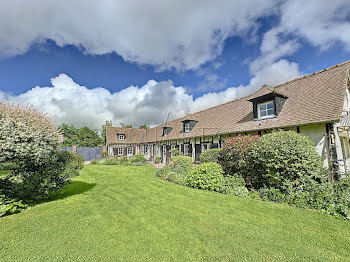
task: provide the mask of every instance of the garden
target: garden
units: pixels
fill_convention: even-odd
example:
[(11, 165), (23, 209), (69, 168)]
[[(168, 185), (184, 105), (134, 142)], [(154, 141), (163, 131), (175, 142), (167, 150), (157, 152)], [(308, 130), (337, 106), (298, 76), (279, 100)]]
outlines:
[(81, 156), (60, 150), (63, 139), (62, 134), (52, 121), (42, 113), (28, 107), (0, 103), (0, 261), (230, 261), (281, 261), (286, 260), (347, 261), (350, 248), (349, 206), (349, 178), (345, 175), (336, 180), (322, 168), (321, 161), (311, 142), (305, 137), (293, 132), (278, 131), (262, 136), (240, 136), (229, 139), (222, 149), (209, 150), (202, 153), (200, 164), (193, 165), (191, 158), (180, 155), (174, 151), (171, 165), (157, 169), (150, 165), (141, 154), (130, 158), (103, 158), (84, 166)]
[(230, 138), (224, 145), (222, 149), (212, 149), (203, 152), (200, 157), (201, 164), (193, 166), (191, 157), (181, 156), (175, 156), (171, 165), (157, 170), (157, 176), (178, 184), (198, 189), (207, 190), (247, 198), (283, 203), (302, 208), (317, 210), (346, 220), (350, 220), (350, 178), (348, 174), (344, 174), (336, 178), (322, 167), (321, 159), (312, 143), (307, 137), (292, 131), (275, 131), (262, 137), (246, 135)]

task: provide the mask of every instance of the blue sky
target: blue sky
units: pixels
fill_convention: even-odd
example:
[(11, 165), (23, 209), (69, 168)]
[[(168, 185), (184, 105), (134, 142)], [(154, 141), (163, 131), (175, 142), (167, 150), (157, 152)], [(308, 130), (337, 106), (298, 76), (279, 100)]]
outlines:
[[(79, 0), (62, 3), (50, 3), (43, 1), (21, 3), (17, 0), (6, 4), (0, 11), (0, 100), (31, 105), (45, 111), (59, 123), (65, 122), (80, 126), (87, 125), (97, 129), (106, 120), (112, 120), (115, 125), (130, 123), (136, 126), (145, 123), (151, 125), (162, 123), (169, 112), (176, 117), (228, 101), (255, 91), (263, 84), (277, 84), (336, 64), (350, 59), (350, 8), (346, 1), (310, 1), (306, 4), (302, 1), (223, 1), (215, 5), (208, 1), (180, 1), (176, 3), (169, 1), (151, 1), (147, 4), (141, 1), (130, 4), (117, 1), (112, 7), (110, 1), (94, 1), (88, 6)], [(15, 17), (23, 18), (20, 22)]]

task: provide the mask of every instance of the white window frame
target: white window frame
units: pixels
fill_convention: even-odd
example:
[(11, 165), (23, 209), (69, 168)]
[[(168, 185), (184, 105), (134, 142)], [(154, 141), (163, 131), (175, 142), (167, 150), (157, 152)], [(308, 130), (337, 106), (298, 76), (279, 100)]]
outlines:
[(118, 156), (120, 156), (124, 155), (124, 148), (122, 147), (118, 147)]
[[(172, 150), (176, 149), (176, 145), (171, 145), (171, 150)], [(171, 158), (174, 157), (173, 152), (171, 152)]]
[(184, 144), (184, 156), (188, 156), (189, 154), (189, 148), (190, 144)]
[[(258, 119), (266, 119), (275, 117), (275, 113), (274, 104), (272, 100), (270, 101), (269, 101), (262, 103), (257, 104), (258, 114)], [(267, 114), (268, 112), (267, 105), (272, 103), (273, 106), (272, 110), (273, 108), (273, 113), (271, 114)], [(266, 111), (266, 115), (265, 116), (261, 116), (261, 111), (260, 107), (264, 105), (266, 105), (266, 110), (263, 111)]]
[(185, 133), (189, 133), (190, 131), (190, 123), (186, 122), (188, 123), (185, 123), (184, 127), (184, 131)]
[(134, 152), (133, 147), (129, 146), (128, 148), (127, 146), (127, 154), (128, 156), (132, 156), (133, 154), (133, 150)]
[(125, 139), (125, 135), (123, 134), (119, 134), (118, 137), (119, 142), (120, 141), (124, 141)]

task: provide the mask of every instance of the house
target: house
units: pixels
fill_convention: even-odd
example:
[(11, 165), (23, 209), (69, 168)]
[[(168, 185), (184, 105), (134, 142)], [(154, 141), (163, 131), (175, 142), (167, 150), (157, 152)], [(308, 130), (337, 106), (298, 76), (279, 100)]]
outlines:
[(350, 171), (350, 158), (349, 137), (350, 117), (349, 113), (350, 105), (349, 81), (350, 60), (323, 70), (274, 86), (263, 85), (257, 92), (250, 95), (171, 121), (149, 129), (107, 127), (106, 134), (106, 142), (110, 156), (126, 156), (141, 153), (151, 160), (157, 156), (166, 164), (171, 156), (170, 149), (178, 148), (185, 155), (192, 157), (194, 161), (198, 161), (201, 152), (213, 148), (221, 148), (228, 138), (242, 134), (263, 135), (275, 129), (293, 130), (309, 137), (313, 142), (322, 159), (325, 168), (332, 167), (334, 163), (341, 174)]

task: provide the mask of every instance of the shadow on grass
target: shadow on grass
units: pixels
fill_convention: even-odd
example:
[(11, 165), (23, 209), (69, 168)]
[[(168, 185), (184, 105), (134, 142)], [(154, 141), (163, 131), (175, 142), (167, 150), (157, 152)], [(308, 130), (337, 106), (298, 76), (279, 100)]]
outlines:
[(81, 194), (90, 190), (97, 184), (93, 183), (88, 183), (81, 181), (74, 181), (74, 182), (64, 187), (64, 188), (52, 193), (49, 197), (49, 200), (47, 201), (54, 201), (64, 199), (71, 196), (79, 194)]

